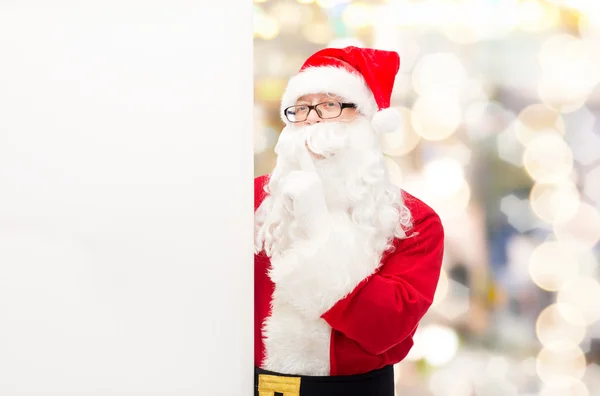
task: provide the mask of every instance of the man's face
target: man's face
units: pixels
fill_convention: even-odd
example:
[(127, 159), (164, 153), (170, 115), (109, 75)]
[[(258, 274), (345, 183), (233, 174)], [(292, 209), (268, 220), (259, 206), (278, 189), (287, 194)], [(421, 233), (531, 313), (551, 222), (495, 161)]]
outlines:
[[(358, 115), (358, 111), (354, 108), (344, 108), (340, 110), (339, 105), (340, 103), (349, 103), (339, 96), (321, 93), (320, 93), (301, 96), (296, 102), (296, 106), (317, 105), (321, 104), (317, 109), (322, 113), (323, 117), (319, 116), (318, 112), (314, 109), (310, 111), (305, 121), (298, 123), (298, 125), (304, 125), (304, 126), (322, 122), (352, 122)], [(328, 112), (330, 112), (332, 118), (328, 118)]]
[[(321, 93), (305, 95), (299, 98), (294, 105), (298, 106), (292, 110), (294, 114), (300, 121), (295, 123), (295, 127), (304, 127), (317, 124), (334, 122), (339, 123), (349, 123), (355, 120), (359, 115), (358, 110), (354, 107), (346, 107), (351, 103), (336, 95)], [(306, 147), (313, 158), (318, 160), (326, 158), (323, 155), (313, 152), (307, 143)], [(317, 107), (311, 108), (307, 106), (315, 106)]]

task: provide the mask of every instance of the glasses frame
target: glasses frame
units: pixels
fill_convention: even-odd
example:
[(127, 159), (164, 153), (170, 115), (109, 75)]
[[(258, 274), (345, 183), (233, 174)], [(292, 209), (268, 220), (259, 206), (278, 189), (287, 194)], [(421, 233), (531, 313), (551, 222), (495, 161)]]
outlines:
[[(298, 123), (303, 122), (307, 120), (310, 114), (310, 112), (314, 110), (317, 114), (319, 118), (324, 119), (334, 119), (340, 117), (342, 113), (345, 108), (357, 108), (357, 105), (355, 103), (345, 102), (330, 101), (326, 101), (313, 105), (296, 105), (290, 106), (284, 109), (283, 113), (287, 120), (292, 123)], [(340, 114), (334, 117), (323, 118), (316, 107), (327, 103), (338, 103), (340, 106)], [(291, 121), (288, 116), (287, 113), (288, 110), (294, 107), (298, 107), (299, 106), (303, 106), (308, 107), (308, 111), (306, 115), (306, 118), (300, 121)]]

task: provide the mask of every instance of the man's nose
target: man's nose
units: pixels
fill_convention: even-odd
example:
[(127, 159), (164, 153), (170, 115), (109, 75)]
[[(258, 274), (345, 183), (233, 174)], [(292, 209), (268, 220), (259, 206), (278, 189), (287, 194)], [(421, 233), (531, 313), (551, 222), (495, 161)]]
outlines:
[(306, 124), (309, 125), (316, 123), (320, 123), (322, 121), (318, 114), (316, 109), (310, 109), (306, 120), (305, 121)]

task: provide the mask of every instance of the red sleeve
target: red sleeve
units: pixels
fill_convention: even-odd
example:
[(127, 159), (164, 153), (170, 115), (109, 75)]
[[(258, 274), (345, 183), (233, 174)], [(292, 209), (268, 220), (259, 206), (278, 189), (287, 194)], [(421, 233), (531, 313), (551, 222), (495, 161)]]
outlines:
[(387, 257), (379, 271), (361, 284), (345, 298), (338, 302), (322, 316), (332, 328), (357, 342), (370, 354), (380, 355), (401, 342), (414, 331), (419, 322), (432, 304), (440, 273), (444, 246), (444, 232), (439, 216), (431, 209), (422, 203), (422, 207), (413, 208), (413, 228), (410, 233), (411, 237), (400, 241), (396, 245), (396, 250)]
[(254, 210), (256, 211), (264, 199), (266, 195), (264, 188), (268, 181), (268, 175), (262, 175), (264, 176), (255, 177), (254, 182)]

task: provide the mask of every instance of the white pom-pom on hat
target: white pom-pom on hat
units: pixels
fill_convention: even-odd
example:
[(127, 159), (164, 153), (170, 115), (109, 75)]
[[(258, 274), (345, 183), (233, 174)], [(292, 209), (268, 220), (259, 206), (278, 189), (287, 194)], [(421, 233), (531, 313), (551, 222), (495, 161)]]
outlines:
[(398, 109), (394, 108), (386, 108), (376, 112), (373, 117), (371, 123), (375, 131), (380, 134), (383, 134), (395, 132), (401, 127), (403, 121), (403, 117), (401, 113)]

